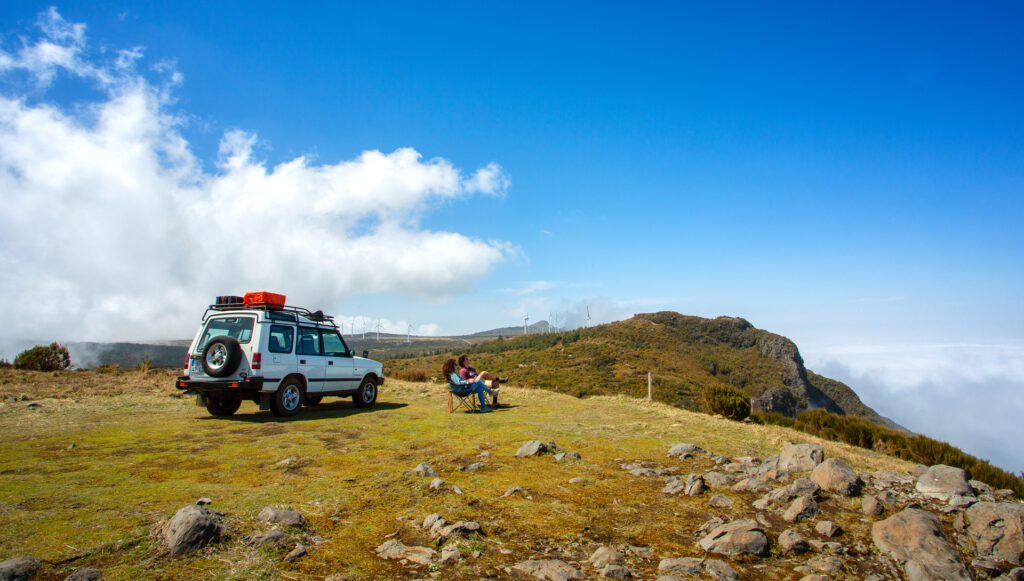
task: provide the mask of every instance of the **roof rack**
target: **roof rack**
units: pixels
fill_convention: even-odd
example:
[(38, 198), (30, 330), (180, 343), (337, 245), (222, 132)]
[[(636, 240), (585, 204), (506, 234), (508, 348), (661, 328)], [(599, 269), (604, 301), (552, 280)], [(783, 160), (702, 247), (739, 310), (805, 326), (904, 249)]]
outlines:
[(281, 306), (271, 306), (263, 303), (255, 304), (234, 303), (232, 304), (211, 304), (207, 309), (203, 316), (203, 321), (211, 311), (224, 312), (247, 310), (261, 310), (269, 312), (277, 312), (294, 313), (314, 322), (326, 322), (336, 327), (333, 316), (326, 315), (320, 310), (314, 311), (301, 307), (289, 306), (285, 305)]

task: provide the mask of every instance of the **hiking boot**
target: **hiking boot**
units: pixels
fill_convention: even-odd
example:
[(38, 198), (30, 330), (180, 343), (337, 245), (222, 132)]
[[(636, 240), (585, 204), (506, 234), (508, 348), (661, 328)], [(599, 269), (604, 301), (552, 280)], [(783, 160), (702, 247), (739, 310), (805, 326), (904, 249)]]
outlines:
[(489, 407), (485, 405), (484, 407), (480, 408), (479, 413), (487, 413), (492, 411), (492, 408)]

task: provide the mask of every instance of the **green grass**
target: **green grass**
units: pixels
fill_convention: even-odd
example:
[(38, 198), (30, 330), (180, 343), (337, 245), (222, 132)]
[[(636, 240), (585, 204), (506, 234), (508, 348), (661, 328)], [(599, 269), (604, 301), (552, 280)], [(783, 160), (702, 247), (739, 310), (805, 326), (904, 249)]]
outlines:
[[(869, 456), (851, 446), (821, 441), (782, 427), (744, 424), (625, 397), (576, 398), (552, 392), (508, 387), (503, 398), (514, 406), (488, 414), (446, 413), (443, 385), (388, 380), (375, 409), (359, 410), (348, 400), (332, 400), (282, 421), (248, 403), (232, 418), (214, 418), (172, 389), (173, 372), (68, 372), (48, 374), (1, 370), (0, 375), (0, 428), (6, 436), (0, 443), (0, 560), (29, 554), (48, 562), (43, 577), (61, 578), (77, 567), (102, 568), (106, 579), (164, 578), (317, 579), (336, 573), (349, 578), (415, 578), (429, 572), (378, 559), (372, 551), (391, 533), (408, 545), (430, 544), (430, 538), (408, 522), (436, 511), (447, 519), (480, 521), (486, 535), (467, 541), (467, 550), (482, 550), (483, 556), (443, 568), (444, 579), (476, 579), (532, 556), (569, 553), (583, 557), (597, 545), (627, 543), (652, 547), (658, 557), (698, 556), (692, 533), (710, 515), (701, 498), (663, 498), (660, 479), (630, 477), (617, 460), (651, 460), (673, 465), (664, 455), (671, 444), (686, 441), (729, 456), (774, 455), (786, 441), (815, 441), (861, 470), (907, 470), (909, 463), (883, 456)], [(202, 496), (213, 498), (213, 509), (226, 513), (231, 535), (219, 544), (185, 557), (161, 556), (149, 529)], [(266, 505), (298, 509), (309, 522), (298, 534), (310, 553), (293, 564), (279, 561), (285, 552), (250, 549), (240, 538), (266, 529), (254, 517)], [(519, 444), (530, 439), (555, 440), (562, 449), (580, 451), (584, 460), (559, 464), (549, 457), (515, 459)], [(407, 474), (419, 461), (432, 465), (446, 482), (459, 485), (465, 495), (428, 489), (429, 479)], [(787, 577), (793, 564), (780, 562), (761, 570), (737, 563), (746, 578)], [(740, 501), (728, 514), (750, 518), (749, 497), (726, 491)], [(683, 462), (683, 473), (710, 470), (710, 459)], [(514, 484), (525, 489), (530, 498), (500, 496)], [(461, 472), (457, 468), (478, 460), (487, 464), (481, 472)], [(653, 577), (658, 559), (653, 559), (640, 573)], [(276, 463), (291, 456), (300, 459), (287, 467)], [(578, 475), (588, 481), (582, 486), (567, 483)], [(12, 402), (6, 398), (21, 395), (29, 400)], [(493, 455), (478, 459), (482, 449)]]

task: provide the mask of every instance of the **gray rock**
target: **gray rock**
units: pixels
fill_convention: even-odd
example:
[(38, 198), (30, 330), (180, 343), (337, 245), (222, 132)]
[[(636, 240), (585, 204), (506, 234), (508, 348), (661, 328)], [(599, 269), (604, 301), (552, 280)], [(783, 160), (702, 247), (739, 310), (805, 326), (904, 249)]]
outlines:
[(590, 556), (587, 562), (592, 566), (599, 569), (603, 568), (607, 565), (612, 564), (616, 565), (621, 564), (624, 560), (624, 556), (610, 547), (605, 546), (601, 546)]
[(176, 555), (188, 553), (219, 540), (225, 529), (222, 515), (203, 506), (193, 504), (182, 508), (169, 520), (160, 527), (159, 536), (171, 553)]
[(440, 477), (434, 479), (430, 482), (429, 487), (431, 489), (438, 490), (443, 486), (444, 482)]
[(534, 440), (523, 443), (514, 456), (521, 458), (537, 455), (552, 451), (552, 447), (538, 440)]
[(203, 497), (196, 500), (195, 504), (200, 505), (207, 505), (212, 504), (212, 499), (211, 499), (207, 497)]
[(974, 541), (977, 555), (984, 557), (990, 557), (1008, 562), (1019, 567), (1024, 561), (1024, 504), (1012, 503), (983, 502), (972, 505), (965, 513), (968, 535)]
[(422, 525), (422, 529), (431, 529), (436, 522), (445, 520), (437, 513), (433, 513), (424, 518)]
[(978, 502), (977, 498), (973, 496), (966, 496), (957, 494), (953, 494), (946, 503), (951, 507), (956, 508), (966, 508)]
[(686, 481), (678, 477), (673, 476), (668, 479), (661, 492), (666, 495), (676, 495), (686, 490)]
[(704, 563), (704, 572), (713, 579), (720, 581), (736, 581), (740, 579), (738, 572), (724, 562), (716, 559), (707, 559)]
[(685, 494), (689, 496), (696, 496), (704, 493), (708, 489), (702, 476), (695, 474), (688, 474), (685, 486)]
[(101, 569), (89, 568), (81, 568), (76, 570), (66, 577), (64, 581), (100, 581), (103, 577)]
[(788, 522), (793, 523), (812, 518), (819, 512), (819, 507), (816, 501), (811, 496), (801, 496), (795, 500), (783, 514), (783, 519)]
[(919, 478), (915, 487), (917, 491), (928, 497), (944, 501), (948, 501), (953, 495), (973, 495), (964, 470), (958, 468), (942, 465), (937, 465), (929, 468)]
[(822, 447), (816, 444), (787, 444), (782, 450), (779, 456), (778, 468), (790, 472), (805, 472), (810, 471), (824, 460), (824, 455)]
[(744, 492), (765, 493), (772, 490), (771, 486), (759, 478), (749, 478), (742, 480), (733, 486), (732, 489), (737, 492)]
[(1013, 490), (1007, 489), (1000, 489), (995, 491), (994, 495), (997, 500), (1001, 500), (1006, 501), (1015, 499), (1016, 494)]
[(455, 494), (462, 495), (463, 493), (462, 489), (457, 485), (452, 484), (452, 490)]
[(788, 553), (801, 554), (806, 552), (811, 548), (802, 535), (793, 529), (787, 529), (779, 536), (778, 541), (784, 553)]
[(708, 535), (701, 539), (699, 544), (703, 550), (707, 552), (732, 556), (747, 555), (765, 555), (768, 550), (768, 539), (761, 527), (754, 519), (741, 519), (720, 526), (711, 531)]
[(439, 561), (439, 564), (448, 564), (459, 561), (463, 558), (458, 547), (453, 544), (446, 544), (442, 549)]
[(830, 581), (830, 577), (820, 574), (811, 574), (801, 577), (799, 581)]
[(717, 508), (725, 508), (730, 507), (734, 505), (734, 501), (727, 497), (723, 495), (715, 495), (709, 499), (707, 503), (709, 506)]
[(859, 494), (863, 483), (857, 472), (852, 469), (846, 462), (838, 458), (831, 458), (814, 467), (810, 479), (824, 490), (841, 494), (845, 496), (855, 496)]
[(283, 559), (283, 561), (288, 562), (293, 562), (306, 554), (306, 547), (302, 544), (297, 544), (294, 549), (287, 554)]
[(881, 515), (884, 511), (884, 506), (874, 495), (865, 495), (862, 499), (861, 505), (862, 513), (870, 515)]
[(512, 571), (518, 573), (527, 575), (545, 581), (567, 581), (571, 579), (584, 579), (583, 574), (572, 566), (560, 560), (554, 559), (531, 560), (521, 562), (512, 567)]
[(712, 530), (726, 523), (722, 518), (716, 516), (702, 524), (700, 528), (699, 527), (695, 533), (695, 536), (700, 537), (705, 535)]
[(605, 578), (624, 579), (632, 578), (633, 576), (632, 572), (626, 567), (620, 565), (610, 564), (605, 566), (601, 572), (601, 576)]
[(706, 454), (707, 452), (703, 449), (695, 445), (687, 443), (680, 443), (672, 446), (669, 450), (667, 455), (670, 457), (678, 457), (681, 459), (700, 454)]
[(520, 487), (516, 486), (511, 486), (502, 494), (501, 498), (509, 497), (515, 494), (523, 494), (524, 490)]
[(582, 459), (581, 455), (577, 452), (573, 451), (574, 452), (560, 452), (554, 455), (554, 460), (561, 462), (567, 460), (580, 460)]
[(437, 557), (437, 553), (433, 549), (426, 547), (410, 547), (405, 545), (397, 539), (390, 539), (374, 549), (381, 559), (398, 560), (405, 559), (411, 562), (421, 565), (429, 565)]
[(437, 477), (438, 473), (432, 468), (428, 465), (424, 463), (421, 463), (411, 470), (413, 474), (425, 477)]
[(734, 477), (715, 471), (709, 471), (702, 476), (706, 484), (717, 487), (721, 487), (730, 486), (737, 481)]
[(843, 565), (841, 561), (836, 557), (831, 555), (823, 555), (809, 559), (806, 564), (809, 567), (817, 571), (831, 575), (839, 573), (842, 569)]
[(842, 529), (836, 523), (826, 520), (816, 523), (815, 528), (816, 532), (827, 538), (832, 538), (842, 533)]
[(284, 544), (291, 542), (292, 538), (291, 536), (279, 531), (269, 531), (250, 536), (245, 539), (247, 543), (257, 548), (273, 545), (276, 548), (280, 548)]
[(1024, 567), (1019, 567), (1011, 570), (1004, 575), (999, 577), (997, 581), (1024, 581)]
[(582, 477), (575, 477), (567, 481), (571, 484), (582, 484), (586, 483), (586, 479)]
[(991, 486), (981, 481), (971, 479), (968, 482), (969, 485), (976, 494), (989, 494), (994, 495), (995, 491)]
[(445, 539), (456, 535), (467, 536), (473, 533), (483, 534), (481, 527), (476, 521), (459, 521), (452, 524), (443, 526), (436, 530), (437, 536)]
[(970, 577), (958, 553), (945, 538), (938, 518), (929, 512), (918, 509), (906, 509), (882, 521), (875, 523), (872, 528), (872, 538), (877, 548), (897, 562), (903, 569), (910, 581), (941, 579), (949, 581), (970, 581)]
[(0, 563), (0, 581), (22, 581), (27, 580), (36, 575), (42, 566), (41, 562), (33, 557), (23, 557), (6, 560)]
[(656, 581), (688, 581), (688, 579), (677, 575), (662, 575), (657, 577)]
[(663, 476), (668, 473), (661, 469), (654, 469), (646, 467), (641, 467), (630, 470), (629, 474), (633, 476), (643, 476), (652, 477)]
[(696, 558), (670, 558), (659, 561), (658, 571), (668, 571), (685, 575), (694, 576), (700, 576), (703, 565), (704, 559)]
[(257, 515), (257, 519), (262, 522), (273, 524), (277, 523), (289, 526), (302, 526), (303, 520), (301, 514), (296, 511), (284, 509), (280, 509), (268, 506), (262, 509), (260, 513)]
[(482, 469), (486, 466), (484, 462), (476, 462), (459, 468), (460, 471), (478, 471)]

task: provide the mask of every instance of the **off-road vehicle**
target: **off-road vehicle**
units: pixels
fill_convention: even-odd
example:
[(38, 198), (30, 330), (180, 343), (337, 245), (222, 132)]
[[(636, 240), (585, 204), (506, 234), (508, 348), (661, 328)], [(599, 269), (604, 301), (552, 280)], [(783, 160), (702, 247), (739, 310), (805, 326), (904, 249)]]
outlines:
[(271, 293), (247, 293), (244, 297), (220, 296), (204, 313), (202, 323), (189, 348), (183, 375), (176, 380), (176, 388), (197, 395), (197, 405), (204, 406), (213, 416), (228, 416), (235, 413), (244, 399), (258, 403), (261, 410), (270, 409), (277, 417), (294, 415), (302, 405), (318, 405), (324, 396), (351, 396), (356, 407), (372, 407), (384, 378), (381, 363), (355, 354), (346, 344), (332, 317), (300, 307), (286, 306), (284, 296)]

